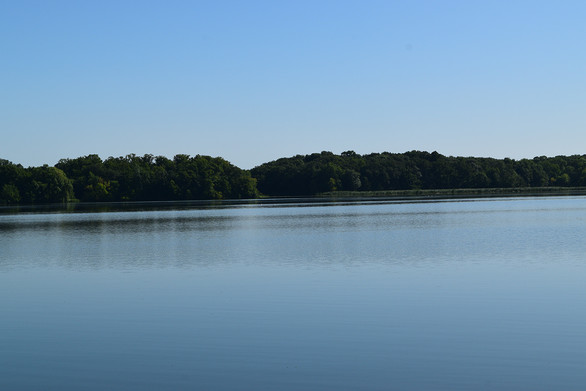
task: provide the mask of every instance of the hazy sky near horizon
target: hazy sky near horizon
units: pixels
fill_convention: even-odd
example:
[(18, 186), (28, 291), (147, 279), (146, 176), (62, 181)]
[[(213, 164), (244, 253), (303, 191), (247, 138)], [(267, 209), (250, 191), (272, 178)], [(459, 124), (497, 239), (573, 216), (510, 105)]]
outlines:
[(326, 150), (338, 153), (349, 149), (361, 154), (374, 152), (437, 151), (445, 155), (525, 158), (586, 153), (586, 1), (433, 1), (317, 1), (29, 1), (0, 2), (0, 157), (26, 166), (57, 163), (60, 158), (72, 158), (94, 153), (105, 157), (147, 153), (171, 157), (178, 154), (221, 156), (241, 168), (249, 168), (277, 158)]

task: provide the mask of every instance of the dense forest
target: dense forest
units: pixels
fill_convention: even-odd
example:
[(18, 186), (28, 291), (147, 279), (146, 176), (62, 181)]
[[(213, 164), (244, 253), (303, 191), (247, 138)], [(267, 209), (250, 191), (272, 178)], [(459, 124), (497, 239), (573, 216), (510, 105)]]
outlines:
[(378, 191), (383, 190), (489, 188), (544, 187), (586, 186), (586, 155), (560, 156), (551, 158), (543, 157), (522, 160), (467, 157), (450, 157), (435, 153), (415, 151), (397, 154), (385, 152), (361, 155), (348, 151), (338, 155), (328, 152), (324, 152), (279, 159), (275, 161), (263, 164), (251, 170), (252, 176), (257, 179), (258, 190), (263, 194), (278, 195), (308, 195), (336, 191)]
[(102, 159), (96, 154), (72, 159), (62, 159), (55, 166), (27, 167), (0, 159), (0, 204), (27, 204), (78, 201), (142, 201), (255, 198), (261, 195), (276, 196), (310, 196), (326, 192), (345, 191), (371, 191), (425, 189), (448, 189), (577, 187), (586, 186), (586, 155), (547, 157), (520, 160), (445, 156), (436, 152), (376, 153), (361, 155), (349, 150), (339, 155), (325, 152), (283, 158), (257, 166), (251, 170), (243, 170), (218, 157), (177, 155), (172, 159), (151, 155), (137, 156), (133, 154), (122, 157)]
[(258, 196), (256, 182), (249, 173), (231, 164), (224, 159), (198, 155), (194, 157), (186, 155), (177, 155), (171, 160), (165, 157), (148, 155), (141, 156), (131, 155), (115, 158), (111, 157), (103, 161), (97, 154), (73, 159), (62, 159), (53, 167), (24, 168), (4, 160), (0, 162), (0, 204), (65, 202), (74, 200), (85, 201), (146, 201), (237, 198), (254, 198)]

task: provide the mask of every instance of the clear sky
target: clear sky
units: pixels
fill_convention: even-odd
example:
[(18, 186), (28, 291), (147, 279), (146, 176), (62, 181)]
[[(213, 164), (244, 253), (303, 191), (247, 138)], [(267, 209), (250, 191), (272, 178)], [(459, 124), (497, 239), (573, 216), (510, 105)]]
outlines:
[(97, 1), (22, 0), (0, 2), (0, 157), (26, 166), (57, 163), (59, 159), (97, 153), (103, 158), (133, 153), (172, 156), (179, 154), (220, 156), (245, 169), (277, 158), (326, 150), (338, 153), (349, 149), (361, 153), (424, 150), (457, 156), (524, 157), (586, 154), (586, 1), (504, 1), (437, 0), (373, 1), (274, 1), (147, 1)]

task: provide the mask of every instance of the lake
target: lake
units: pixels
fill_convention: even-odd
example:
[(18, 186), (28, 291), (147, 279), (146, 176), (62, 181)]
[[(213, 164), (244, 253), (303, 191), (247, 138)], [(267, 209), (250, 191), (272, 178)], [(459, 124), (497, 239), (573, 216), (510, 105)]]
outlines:
[(0, 210), (0, 389), (5, 390), (430, 390), (585, 390), (586, 384), (586, 196), (509, 198), (401, 201), (393, 200), (322, 201), (318, 200), (102, 205), (97, 210), (78, 207), (68, 210), (33, 208)]

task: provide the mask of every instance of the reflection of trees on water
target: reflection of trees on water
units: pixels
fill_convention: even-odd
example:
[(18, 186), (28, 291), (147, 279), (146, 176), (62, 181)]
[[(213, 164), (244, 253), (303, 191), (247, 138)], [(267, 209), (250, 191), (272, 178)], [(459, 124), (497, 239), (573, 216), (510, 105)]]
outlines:
[[(123, 269), (216, 267), (235, 264), (286, 265), (309, 267), (335, 267), (370, 264), (410, 264), (433, 263), (448, 259), (466, 261), (491, 256), (506, 258), (517, 252), (521, 258), (538, 257), (572, 239), (579, 243), (584, 229), (579, 223), (586, 218), (584, 208), (573, 199), (560, 197), (548, 199), (511, 199), (426, 202), (316, 202), (300, 207), (289, 200), (283, 203), (249, 204), (205, 208), (93, 213), (28, 213), (0, 215), (0, 269), (50, 267), (76, 269)], [(495, 247), (494, 242), (515, 240), (516, 247)], [(561, 215), (567, 220), (558, 222)]]

